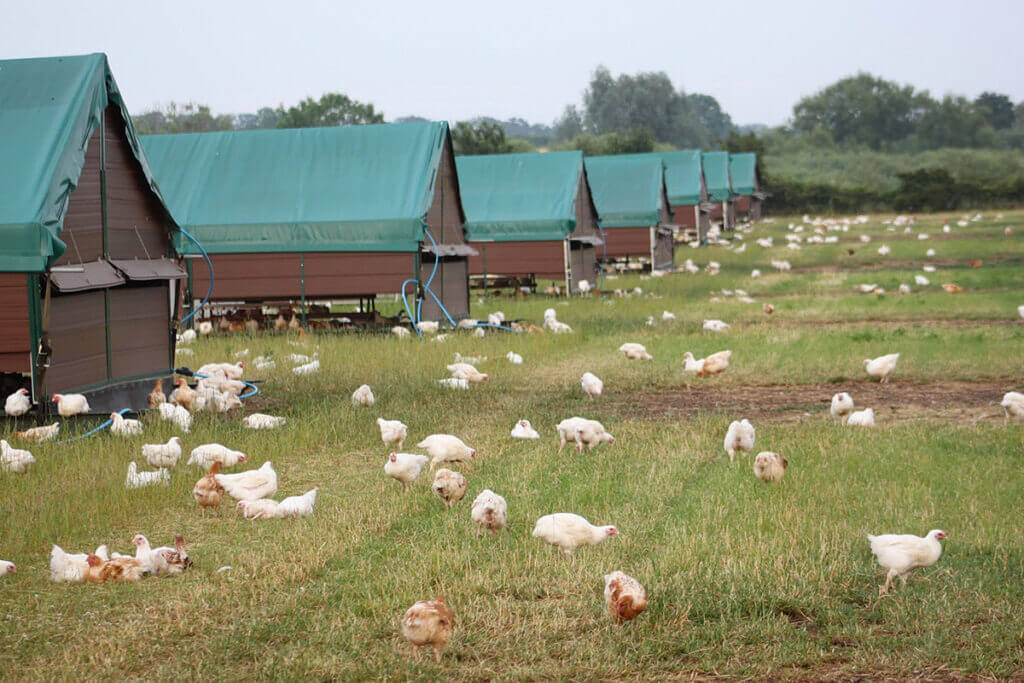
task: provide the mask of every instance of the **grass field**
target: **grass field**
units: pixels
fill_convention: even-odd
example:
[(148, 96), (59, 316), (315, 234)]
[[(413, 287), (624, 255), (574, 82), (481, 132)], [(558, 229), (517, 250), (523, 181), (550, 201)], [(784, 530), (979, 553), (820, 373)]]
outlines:
[[(214, 441), (248, 452), (253, 468), (270, 459), (279, 473), (278, 499), (319, 486), (317, 509), (309, 519), (246, 522), (226, 499), (217, 518), (201, 518), (189, 492), (202, 472), (179, 462), (169, 486), (126, 491), (124, 474), (140, 443), (164, 441), (176, 432), (166, 423), (148, 423), (145, 437), (125, 440), (104, 433), (72, 444), (31, 446), (38, 460), (26, 476), (0, 475), (0, 558), (17, 562), (19, 572), (0, 581), (0, 677), (13, 679), (126, 678), (319, 678), (598, 679), (729, 675), (764, 677), (1024, 675), (1024, 426), (1005, 420), (997, 403), (1005, 391), (1022, 389), (1024, 326), (1015, 308), (1024, 302), (1024, 213), (1006, 213), (942, 233), (940, 217), (921, 217), (913, 234), (890, 232), (880, 216), (840, 234), (841, 244), (785, 249), (786, 218), (755, 227), (741, 255), (719, 246), (678, 252), (679, 260), (720, 261), (720, 275), (621, 276), (605, 289), (643, 287), (643, 297), (490, 299), (473, 304), (478, 317), (495, 310), (539, 323), (548, 305), (576, 330), (573, 335), (455, 335), (443, 344), (393, 338), (310, 335), (306, 353), (318, 346), (322, 372), (296, 378), (282, 359), (245, 409), (288, 416), (285, 429), (255, 432), (242, 428), (241, 416), (198, 416), (184, 448)], [(481, 455), (463, 468), (470, 492), (448, 513), (430, 491), (426, 473), (407, 496), (382, 470), (385, 454), (374, 419), (381, 416), (408, 423), (411, 446), (432, 432), (456, 433)], [(181, 577), (147, 579), (137, 584), (65, 585), (47, 580), (50, 544), (78, 553), (102, 543), (127, 553), (137, 532), (162, 545), (183, 533), (196, 567)], [(934, 527), (950, 534), (938, 565), (913, 573), (906, 588), (878, 600), (883, 574), (868, 550), (865, 533), (925, 533)], [(444, 592), (456, 615), (456, 632), (441, 664), (413, 660), (397, 626), (408, 605)], [(621, 534), (568, 560), (529, 534), (539, 515), (575, 511), (597, 524), (616, 524)], [(779, 451), (791, 464), (782, 483), (764, 486), (751, 474), (751, 456), (731, 464), (721, 445), (729, 421), (744, 417), (757, 427), (756, 450)], [(640, 579), (650, 594), (649, 610), (623, 627), (610, 623), (603, 605), (603, 575), (617, 568)], [(283, 336), (199, 339), (192, 365), (226, 359), (242, 348), (279, 357), (295, 350)], [(590, 452), (558, 451), (554, 425), (572, 414), (600, 419), (617, 440)], [(495, 538), (476, 538), (468, 504), (485, 487), (506, 496), (510, 525)], [(464, 393), (437, 386), (455, 352), (489, 356), (479, 367), (492, 378)], [(877, 412), (878, 428), (856, 430), (830, 421), (827, 400), (843, 389)], [(682, 371), (683, 351), (700, 357), (728, 347), (733, 363), (723, 376), (699, 379)], [(862, 358), (901, 353), (893, 382), (881, 386), (865, 382)], [(615, 350), (625, 341), (641, 341), (655, 357), (654, 363), (628, 363)], [(591, 403), (580, 391), (579, 376), (588, 369), (605, 380), (605, 396)], [(542, 434), (538, 443), (509, 439), (515, 420), (526, 417)], [(374, 388), (376, 407), (355, 408), (348, 397), (364, 381)], [(745, 289), (758, 303), (710, 299), (722, 289)], [(939, 266), (927, 288), (913, 286), (913, 275), (928, 261)], [(701, 331), (704, 317), (732, 323), (724, 334)], [(857, 283), (878, 283), (886, 295), (856, 294)], [(768, 263), (789, 258), (794, 271), (777, 274)], [(762, 250), (752, 240), (771, 234), (777, 246)], [(510, 349), (525, 356), (521, 367), (503, 360)], [(943, 281), (963, 285), (962, 294), (943, 294)], [(677, 322), (660, 322), (663, 310), (675, 312)], [(761, 313), (762, 301), (775, 304), (774, 316)], [(914, 293), (895, 294), (904, 281)]]

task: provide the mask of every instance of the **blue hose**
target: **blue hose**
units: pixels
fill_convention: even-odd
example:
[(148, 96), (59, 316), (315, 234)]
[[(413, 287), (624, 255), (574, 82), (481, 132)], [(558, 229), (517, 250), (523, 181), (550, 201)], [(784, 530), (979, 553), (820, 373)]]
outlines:
[(200, 251), (207, 263), (210, 275), (210, 284), (206, 296), (200, 305), (183, 318), (180, 324), (184, 325), (193, 317), (210, 301), (214, 287), (214, 270), (212, 262), (207, 252), (199, 242), (198, 240), (185, 230), (179, 227), (179, 231), (186, 237), (192, 241)]
[[(89, 431), (84, 434), (57, 442), (55, 445), (61, 445), (85, 438), (90, 436), (109, 427), (113, 421), (112, 419), (108, 419), (95, 428)], [(118, 414), (123, 415), (129, 412), (133, 412), (128, 408), (118, 411)]]
[[(428, 229), (424, 226), (424, 233), (429, 239), (434, 248), (435, 260), (430, 276), (423, 285), (423, 290), (432, 297), (453, 328), (458, 326), (441, 301), (430, 288), (438, 268), (440, 258), (438, 246)], [(414, 301), (416, 309), (414, 315), (406, 294), (406, 286), (410, 283), (419, 284), (419, 280), (414, 278), (405, 280), (401, 287), (401, 296), (405, 310), (413, 324), (414, 329), (419, 337), (424, 337), (419, 327), (423, 300), (423, 296), (417, 296)]]

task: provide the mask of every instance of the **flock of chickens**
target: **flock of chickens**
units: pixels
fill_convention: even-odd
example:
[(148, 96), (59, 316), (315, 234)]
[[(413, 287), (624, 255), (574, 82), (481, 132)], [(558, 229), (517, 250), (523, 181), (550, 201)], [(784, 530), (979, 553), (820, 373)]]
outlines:
[[(277, 501), (278, 477), (270, 461), (257, 468), (231, 473), (225, 471), (247, 463), (247, 455), (214, 442), (193, 447), (186, 463), (204, 471), (191, 492), (202, 516), (216, 513), (225, 495), (237, 501), (237, 511), (248, 520), (306, 516), (314, 512), (318, 488)], [(383, 470), (409, 493), (426, 468), (434, 473), (430, 489), (448, 511), (466, 496), (469, 484), (457, 466), (477, 458), (477, 451), (453, 434), (430, 434), (415, 444), (422, 453), (401, 452), (408, 437), (408, 427), (399, 420), (377, 419), (381, 440), (389, 452)], [(83, 582), (136, 581), (147, 575), (176, 575), (192, 567), (183, 537), (177, 535), (172, 546), (152, 548), (146, 536), (136, 535), (133, 555), (122, 555), (101, 545), (91, 553), (69, 554), (55, 544), (51, 550), (50, 578), (55, 581)], [(188, 434), (193, 414), (205, 410), (225, 413), (243, 404), (245, 361), (204, 364), (195, 374), (199, 381), (194, 388), (179, 376), (169, 397), (158, 380), (149, 397), (149, 408)], [(879, 595), (887, 594), (896, 578), (905, 583), (910, 571), (936, 563), (941, 555), (946, 532), (934, 529), (924, 537), (891, 534), (868, 537), (871, 550), (887, 574)], [(452, 634), (456, 617), (443, 596), (413, 604), (401, 619), (401, 633), (418, 655), (420, 647), (431, 646), (438, 661)], [(538, 518), (531, 535), (570, 556), (579, 548), (599, 544), (620, 532), (612, 525), (595, 525), (579, 514), (558, 511)], [(182, 438), (176, 435), (163, 444), (140, 444), (140, 456), (154, 471), (140, 471), (135, 461), (130, 462), (125, 484), (131, 489), (167, 482), (183, 455)], [(641, 582), (619, 570), (604, 576), (606, 605), (610, 618), (621, 625), (645, 611), (649, 599)], [(615, 437), (597, 420), (574, 416), (556, 424), (560, 452), (569, 443), (579, 452), (615, 442)], [(499, 533), (507, 526), (508, 501), (487, 487), (470, 504), (470, 516), (478, 535)], [(446, 368), (450, 377), (438, 381), (445, 386), (464, 390), (490, 377), (476, 368), (481, 359), (457, 356)], [(849, 393), (838, 393), (831, 399), (830, 414), (845, 425), (873, 427), (876, 421), (872, 407), (857, 410)], [(723, 444), (730, 461), (753, 451), (757, 432), (747, 418), (730, 423)], [(703, 378), (727, 371), (733, 352), (723, 350), (698, 359), (688, 351), (682, 357), (684, 370)], [(762, 451), (753, 458), (753, 474), (766, 484), (782, 481), (789, 463), (785, 457), (773, 451)], [(0, 464), (5, 472), (25, 473), (34, 461), (32, 454), (0, 439)], [(863, 361), (866, 374), (882, 383), (888, 382), (899, 361), (898, 352)], [(66, 418), (91, 411), (86, 397), (78, 394), (53, 395), (59, 416)], [(126, 439), (144, 435), (144, 423), (111, 412), (110, 432)], [(557, 334), (572, 333), (572, 327), (558, 320), (554, 309), (546, 310), (542, 327), (514, 322), (524, 333), (545, 330)], [(15, 433), (19, 440), (41, 442), (58, 437), (60, 422)], [(288, 423), (284, 417), (253, 413), (242, 420), (250, 429), (275, 429)], [(22, 389), (5, 398), (5, 414), (23, 416), (31, 407), (27, 390)], [(589, 371), (579, 380), (583, 391), (592, 401), (602, 396), (605, 382)], [(617, 349), (629, 361), (654, 361), (642, 343), (626, 342)], [(1024, 416), (1024, 394), (1009, 392), (1002, 401), (1007, 416)], [(293, 354), (294, 374), (307, 374), (319, 371), (319, 358)], [(541, 438), (528, 419), (514, 425), (510, 438), (525, 439)], [(371, 387), (363, 384), (350, 397), (354, 405), (371, 406), (376, 402)], [(421, 322), (418, 332), (444, 339), (436, 323)], [(718, 320), (706, 320), (703, 329), (724, 333), (730, 325)], [(488, 318), (489, 325), (505, 325), (505, 315), (496, 312)], [(0, 574), (15, 572), (15, 564), (0, 560)], [(506, 358), (511, 364), (522, 364), (524, 358), (510, 350)], [(257, 369), (271, 368), (273, 361), (257, 358)], [(196, 337), (191, 329), (179, 339), (186, 344)], [(772, 263), (778, 270), (789, 270), (788, 262)], [(688, 259), (684, 271), (693, 272), (697, 269)], [(397, 328), (395, 334), (410, 335), (406, 328)], [(666, 310), (663, 321), (676, 318)]]

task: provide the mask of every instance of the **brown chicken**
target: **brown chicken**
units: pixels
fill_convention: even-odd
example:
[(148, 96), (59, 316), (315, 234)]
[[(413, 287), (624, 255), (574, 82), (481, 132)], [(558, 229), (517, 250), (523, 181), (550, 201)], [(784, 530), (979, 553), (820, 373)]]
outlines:
[(773, 305), (768, 303), (764, 303), (763, 306), (763, 312), (766, 314), (771, 315), (774, 311), (775, 310)]
[(454, 612), (445, 604), (445, 598), (442, 594), (433, 600), (419, 601), (409, 608), (402, 619), (401, 628), (402, 635), (413, 647), (413, 654), (419, 658), (419, 647), (426, 645), (433, 645), (435, 661), (439, 663), (441, 659), (441, 651), (449, 643), (454, 625)]
[(230, 323), (227, 331), (231, 333), (239, 333), (246, 332), (247, 328), (245, 322), (239, 321)]
[(216, 480), (215, 475), (220, 473), (222, 465), (221, 461), (215, 461), (212, 466), (208, 474), (197, 481), (193, 490), (193, 495), (201, 510), (202, 516), (205, 516), (207, 508), (213, 508), (215, 512), (220, 503), (226, 490)]
[(189, 412), (193, 412), (193, 405), (197, 395), (196, 391), (189, 387), (185, 378), (180, 377), (175, 381), (176, 389), (172, 394), (173, 402), (186, 408)]
[(143, 575), (143, 569), (141, 563), (136, 559), (132, 557), (119, 557), (106, 561), (101, 568), (99, 582), (112, 581), (137, 581), (141, 579)]
[(301, 328), (299, 321), (298, 316), (293, 314), (292, 318), (288, 323), (288, 328), (292, 330), (297, 330)]
[(954, 283), (942, 283), (942, 288), (945, 292), (951, 294), (960, 293), (964, 291), (963, 287), (960, 286)]
[(153, 409), (166, 402), (166, 396), (163, 391), (162, 378), (158, 378), (153, 389), (149, 394), (147, 398), (147, 402), (148, 408)]
[(102, 575), (104, 560), (97, 555), (93, 554), (89, 554), (86, 559), (87, 560), (88, 568), (83, 578), (84, 581), (99, 583), (103, 582)]
[(969, 261), (969, 265), (973, 268), (978, 268), (982, 267), (983, 263), (983, 261), (979, 259), (972, 259), (970, 260)]
[(274, 330), (279, 332), (287, 329), (288, 325), (283, 313), (279, 313), (274, 323)]
[(646, 591), (636, 579), (618, 570), (606, 576), (605, 598), (609, 614), (617, 624), (621, 624), (634, 618), (646, 609), (647, 603)]

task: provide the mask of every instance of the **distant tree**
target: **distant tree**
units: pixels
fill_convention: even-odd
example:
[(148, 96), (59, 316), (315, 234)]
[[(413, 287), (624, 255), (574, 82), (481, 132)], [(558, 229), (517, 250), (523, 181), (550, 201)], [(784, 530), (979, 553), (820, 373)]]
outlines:
[(245, 113), (236, 115), (235, 128), (241, 130), (264, 129), (269, 129), (276, 128), (279, 118), (279, 114), (278, 110), (270, 107), (264, 107), (259, 109), (256, 113)]
[(583, 117), (575, 105), (567, 105), (562, 114), (554, 123), (554, 139), (562, 141), (572, 139), (584, 132), (583, 123)]
[(508, 137), (509, 152), (517, 153), (528, 153), (537, 151), (536, 147), (528, 140), (526, 139), (515, 137)]
[(414, 115), (409, 116), (399, 117), (394, 119), (394, 123), (426, 122), (428, 122), (430, 119)]
[(731, 134), (735, 128), (730, 116), (722, 110), (718, 101), (713, 96), (702, 94), (694, 93), (685, 96), (696, 119), (702, 123), (715, 141), (723, 140)]
[(512, 148), (502, 127), (496, 123), (489, 121), (462, 121), (455, 124), (451, 131), (455, 154), (464, 155), (498, 154), (511, 152)]
[(283, 105), (277, 109), (279, 117), (277, 123), (277, 128), (295, 128), (384, 123), (384, 114), (375, 111), (374, 104), (358, 102), (341, 93), (326, 93), (318, 100), (307, 98), (296, 105), (286, 109)]
[(208, 132), (234, 129), (234, 119), (229, 115), (213, 115), (209, 107), (192, 102), (181, 105), (172, 102), (162, 109), (152, 110), (132, 118), (138, 134), (166, 134)]
[(586, 156), (597, 156), (619, 154), (651, 152), (655, 150), (656, 142), (650, 130), (642, 127), (637, 127), (629, 131), (608, 133), (601, 135), (586, 132), (558, 145), (558, 149), (583, 151)]
[(802, 99), (794, 106), (793, 128), (798, 132), (807, 133), (819, 128), (825, 129), (839, 145), (865, 145), (873, 149), (881, 149), (912, 134), (925, 109), (933, 102), (926, 92), (917, 93), (912, 86), (902, 86), (862, 72), (855, 76), (844, 78), (813, 95)]
[(985, 133), (991, 136), (991, 131), (986, 124), (984, 116), (978, 112), (970, 101), (960, 96), (946, 95), (940, 102), (936, 102), (923, 113), (917, 125), (917, 137), (919, 145), (927, 150), (944, 147), (969, 147), (982, 146), (986, 142)]
[(1015, 116), (1013, 101), (1004, 94), (989, 92), (984, 92), (974, 100), (974, 106), (978, 112), (993, 129), (1001, 130), (1014, 126)]
[(1024, 129), (1024, 101), (1016, 105), (1014, 109), (1014, 128), (1019, 129)]

